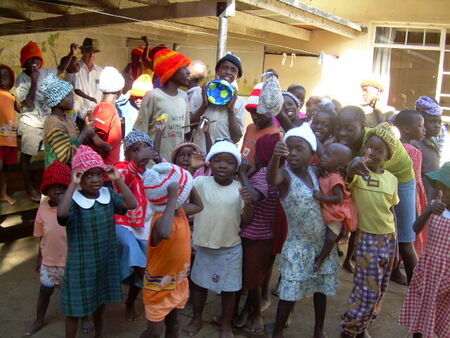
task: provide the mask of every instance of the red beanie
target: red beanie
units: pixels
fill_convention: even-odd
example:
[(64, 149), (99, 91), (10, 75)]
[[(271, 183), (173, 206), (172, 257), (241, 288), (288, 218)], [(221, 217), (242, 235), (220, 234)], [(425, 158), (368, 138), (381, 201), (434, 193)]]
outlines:
[(250, 94), (249, 98), (248, 96), (247, 104), (245, 105), (245, 109), (247, 110), (251, 108), (257, 109), (259, 104), (259, 97), (260, 97), (263, 85), (263, 83), (261, 82), (256, 85)]
[(20, 55), (20, 59), (21, 67), (25, 69), (25, 64), (27, 60), (33, 57), (39, 57), (41, 60), (41, 67), (43, 66), (44, 62), (42, 50), (36, 42), (30, 41), (29, 43), (24, 46), (21, 50)]
[(138, 56), (142, 56), (144, 50), (144, 46), (140, 46), (135, 48), (131, 51), (131, 54), (138, 55)]
[(44, 170), (43, 175), (41, 186), (40, 188), (42, 193), (46, 196), (48, 188), (52, 185), (59, 184), (67, 186), (71, 183), (71, 170), (67, 165), (56, 160), (54, 160), (52, 164)]
[(169, 49), (163, 49), (156, 53), (154, 57), (153, 64), (153, 68), (156, 75), (160, 78), (161, 84), (165, 84), (177, 71), (183, 67), (187, 67), (191, 63), (191, 59), (180, 53)]

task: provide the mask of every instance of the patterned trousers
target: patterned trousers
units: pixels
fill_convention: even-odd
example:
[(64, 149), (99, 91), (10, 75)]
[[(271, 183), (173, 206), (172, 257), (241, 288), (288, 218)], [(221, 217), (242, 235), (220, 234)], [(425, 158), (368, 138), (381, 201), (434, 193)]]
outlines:
[(394, 233), (383, 235), (377, 235), (359, 231), (357, 239), (356, 258), (356, 263), (353, 281), (353, 287), (352, 292), (349, 298), (349, 309), (343, 316), (343, 320), (341, 324), (344, 332), (349, 335), (356, 335), (362, 333), (376, 318), (381, 308), (381, 300), (387, 288), (394, 261), (396, 250), (396, 238)]

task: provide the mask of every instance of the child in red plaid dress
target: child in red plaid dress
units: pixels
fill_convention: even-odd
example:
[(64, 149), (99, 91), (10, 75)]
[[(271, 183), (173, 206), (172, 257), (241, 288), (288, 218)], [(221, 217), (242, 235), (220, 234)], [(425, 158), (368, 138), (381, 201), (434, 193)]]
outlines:
[(426, 174), (431, 181), (436, 184), (438, 191), (438, 197), (430, 203), (425, 212), (419, 216), (414, 224), (414, 231), (419, 234), (427, 223), (427, 240), (424, 253), (415, 269), (399, 318), (398, 323), (408, 327), (413, 334), (414, 338), (426, 337), (431, 338), (436, 336), (441, 337), (450, 337), (450, 227), (450, 162), (446, 162), (439, 170)]

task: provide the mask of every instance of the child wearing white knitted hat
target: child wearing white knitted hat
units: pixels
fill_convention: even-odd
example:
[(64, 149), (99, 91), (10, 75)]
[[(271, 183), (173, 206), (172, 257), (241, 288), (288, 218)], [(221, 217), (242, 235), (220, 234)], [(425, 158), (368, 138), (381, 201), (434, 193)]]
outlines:
[(213, 176), (199, 176), (194, 180), (194, 184), (204, 204), (204, 209), (194, 217), (193, 242), (197, 249), (191, 275), (193, 284), (191, 292), (192, 302), (194, 309), (194, 316), (192, 320), (184, 330), (187, 335), (191, 336), (197, 333), (202, 325), (202, 314), (208, 290), (211, 290), (222, 295), (222, 308), (221, 335), (231, 335), (231, 320), (233, 315), (235, 300), (235, 293), (242, 289), (242, 250), (240, 232), (241, 217), (247, 221), (251, 218), (251, 198), (246, 190), (242, 190), (242, 184), (234, 179), (241, 161), (239, 152), (236, 146), (226, 139), (218, 140), (211, 148), (206, 158)]
[[(144, 173), (144, 189), (147, 197), (155, 213), (152, 220), (152, 225), (148, 243), (147, 264), (144, 275), (144, 283), (143, 301), (145, 305), (145, 313), (147, 321), (147, 328), (140, 337), (159, 337), (163, 332), (166, 325), (166, 336), (178, 336), (178, 310), (184, 308), (189, 296), (189, 289), (188, 276), (190, 269), (191, 246), (190, 241), (190, 230), (187, 215), (196, 213), (201, 211), (203, 207), (202, 202), (193, 188), (193, 179), (189, 172), (173, 164), (166, 162), (155, 165)], [(185, 204), (188, 197), (190, 202)]]

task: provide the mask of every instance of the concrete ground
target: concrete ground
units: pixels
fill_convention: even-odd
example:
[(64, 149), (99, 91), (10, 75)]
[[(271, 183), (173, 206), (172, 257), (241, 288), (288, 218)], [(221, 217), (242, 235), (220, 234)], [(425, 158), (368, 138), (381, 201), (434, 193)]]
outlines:
[[(33, 322), (35, 314), (35, 306), (39, 288), (39, 275), (34, 271), (38, 246), (38, 239), (27, 237), (9, 242), (0, 244), (0, 338), (21, 337), (29, 325)], [(381, 315), (369, 331), (373, 338), (399, 338), (408, 336), (407, 329), (397, 325), (396, 321), (406, 288), (392, 282), (383, 301)], [(143, 317), (132, 323), (124, 321), (124, 306), (120, 304), (109, 304), (106, 311), (106, 337), (113, 338), (139, 337), (146, 325)], [(328, 337), (339, 337), (340, 328), (339, 326), (340, 318), (346, 307), (346, 302), (351, 290), (351, 274), (340, 270), (340, 285), (336, 297), (329, 297), (325, 331)], [(285, 338), (312, 337), (314, 318), (312, 299), (308, 297), (297, 304), (291, 327), (285, 330)], [(64, 318), (59, 311), (59, 290), (54, 293), (47, 315), (45, 327), (33, 336), (37, 338), (49, 338), (64, 337)], [(218, 337), (218, 328), (211, 321), (212, 316), (219, 314), (220, 308), (220, 297), (210, 292), (204, 316), (206, 323), (196, 337)], [(264, 320), (266, 324), (273, 323), (275, 318), (277, 299), (273, 297), (271, 306), (268, 311), (264, 313)], [(190, 319), (191, 311), (189, 307), (183, 311), (180, 324), (185, 325)], [(243, 330), (235, 330), (236, 337), (249, 337)], [(143, 306), (139, 301), (139, 311), (143, 313)], [(80, 332), (79, 337), (92, 337), (92, 335), (85, 335)], [(274, 280), (278, 277), (273, 275)]]

